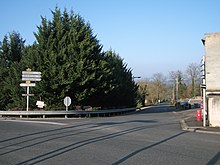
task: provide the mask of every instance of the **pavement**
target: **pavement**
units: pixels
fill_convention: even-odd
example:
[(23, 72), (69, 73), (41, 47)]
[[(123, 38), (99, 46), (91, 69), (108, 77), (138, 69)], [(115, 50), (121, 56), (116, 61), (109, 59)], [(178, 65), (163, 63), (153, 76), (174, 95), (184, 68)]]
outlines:
[[(203, 133), (212, 134), (216, 134), (220, 135), (220, 127), (208, 127), (210, 126), (203, 127), (203, 121), (201, 120), (202, 121), (197, 121), (196, 118), (196, 113), (192, 113), (195, 114), (182, 119), (180, 122), (182, 129), (183, 130), (194, 132)], [(206, 123), (208, 123), (207, 121)]]
[[(196, 111), (200, 109), (201, 108), (192, 109), (182, 110), (184, 109), (179, 109), (173, 106), (170, 106), (169, 109), (169, 111), (171, 111), (180, 118), (180, 123), (182, 130), (193, 132), (203, 133), (212, 134), (216, 134), (220, 135), (220, 127), (209, 127), (208, 125), (205, 127), (203, 127), (203, 121), (197, 121), (196, 118)], [(150, 106), (142, 108), (141, 108), (136, 111), (139, 111), (150, 108), (152, 107)], [(205, 122), (208, 123), (208, 122), (209, 121)], [(150, 111), (149, 109), (148, 112)]]

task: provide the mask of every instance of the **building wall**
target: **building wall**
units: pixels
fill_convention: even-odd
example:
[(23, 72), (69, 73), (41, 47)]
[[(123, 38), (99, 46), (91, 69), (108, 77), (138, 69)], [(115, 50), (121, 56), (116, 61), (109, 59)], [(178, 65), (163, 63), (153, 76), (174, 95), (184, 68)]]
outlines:
[(220, 127), (220, 96), (216, 95), (216, 96), (213, 95), (212, 97), (212, 95), (208, 97), (208, 102), (209, 112), (208, 110), (209, 118), (209, 126), (216, 127)]
[(213, 127), (220, 127), (220, 33), (210, 33), (205, 35), (204, 41), (205, 49), (205, 67), (206, 91), (208, 102), (208, 113), (209, 125)]
[(220, 91), (220, 33), (211, 33), (205, 35), (205, 50), (206, 72), (206, 91), (209, 92), (209, 91), (214, 92)]

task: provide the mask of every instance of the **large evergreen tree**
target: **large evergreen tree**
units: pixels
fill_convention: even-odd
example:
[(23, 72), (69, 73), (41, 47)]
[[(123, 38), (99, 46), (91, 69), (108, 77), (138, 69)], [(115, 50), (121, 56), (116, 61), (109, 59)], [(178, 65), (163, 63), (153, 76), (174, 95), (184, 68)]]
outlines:
[(109, 89), (108, 87), (106, 98), (107, 96), (106, 103), (104, 103), (108, 106), (113, 106), (111, 105), (118, 106), (134, 106), (135, 102), (137, 87), (134, 81), (133, 81), (131, 69), (128, 69), (126, 64), (123, 61), (120, 56), (111, 50), (105, 53), (105, 59), (107, 63), (106, 69), (107, 67), (109, 71), (110, 70), (109, 74), (107, 74), (107, 82)]
[(21, 79), (21, 59), (23, 55), (25, 41), (21, 38), (20, 34), (16, 32), (13, 32), (8, 35), (10, 36), (5, 36), (1, 45), (0, 58), (0, 62), (1, 66), (0, 71), (0, 80), (1, 78), (0, 85), (1, 89), (0, 100), (0, 106), (4, 109), (6, 108), (21, 107), (23, 104), (21, 96), (21, 89), (19, 86)]
[(108, 106), (133, 105), (135, 92), (135, 85), (132, 80), (132, 76), (131, 72), (119, 57), (115, 55), (110, 51), (102, 54), (102, 46), (96, 38), (89, 24), (85, 22), (83, 18), (79, 15), (75, 15), (72, 11), (69, 15), (65, 9), (63, 13), (57, 8), (52, 12), (53, 16), (52, 21), (42, 17), (42, 22), (40, 26), (38, 26), (38, 32), (34, 34), (37, 40), (36, 45), (33, 45), (27, 53), (24, 62), (26, 67), (30, 67), (34, 69), (42, 72), (42, 80), (35, 89), (39, 96), (49, 105), (58, 106), (62, 106), (62, 100), (67, 95), (71, 97), (73, 101), (73, 105), (84, 105), (88, 104), (94, 106)]
[(133, 80), (131, 70), (127, 68), (127, 66), (123, 61), (120, 56), (110, 49), (109, 51), (104, 52), (104, 53), (101, 58), (102, 58), (96, 73), (96, 74), (100, 75), (97, 84), (95, 92), (91, 96), (87, 101), (87, 103), (98, 106), (105, 107), (103, 108), (116, 107), (135, 106), (136, 102), (135, 100), (137, 93), (136, 94), (137, 88), (137, 86)]
[(94, 35), (90, 24), (85, 22), (81, 16), (73, 13), (73, 10), (69, 13), (65, 10), (62, 12), (56, 7), (52, 14), (52, 21), (42, 17), (41, 25), (38, 26), (38, 31), (34, 34), (36, 38), (36, 42), (32, 45), (24, 47), (24, 42), (20, 35), (14, 32), (9, 37), (5, 37), (1, 45), (0, 58), (1, 68), (0, 75), (1, 81), (0, 86), (4, 89), (2, 94), (0, 94), (0, 104), (6, 108), (13, 107), (24, 107), (25, 99), (20, 96), (23, 90), (19, 85), (21, 81), (21, 71), (30, 68), (34, 71), (38, 71), (42, 72), (42, 81), (36, 83), (36, 87), (31, 88), (31, 94), (32, 92), (36, 95), (30, 99), (32, 106), (35, 106), (36, 101), (40, 99), (46, 102), (48, 109), (56, 107), (63, 107), (63, 100), (65, 96), (70, 96), (72, 100), (72, 105), (86, 105), (106, 107), (114, 107), (131, 106), (135, 105), (135, 98), (137, 88), (133, 80), (131, 71), (119, 56), (111, 50), (106, 52), (102, 52), (102, 46), (99, 42), (96, 35)]
[[(66, 10), (62, 13), (57, 7), (53, 13), (53, 21), (48, 21), (42, 17), (42, 24), (38, 27), (38, 31), (35, 35), (37, 42), (36, 47), (29, 52), (25, 58), (24, 62), (27, 68), (28, 67), (36, 66), (34, 69), (42, 72), (42, 80), (36, 88), (42, 99), (46, 101), (48, 105), (61, 106), (63, 98), (67, 95), (71, 97), (74, 104), (79, 104), (84, 103), (87, 98), (95, 91), (95, 82), (97, 78), (96, 71), (98, 67), (102, 47), (99, 42), (93, 34), (89, 24), (86, 24), (80, 15), (74, 15), (72, 11), (70, 15), (68, 15)], [(31, 65), (29, 58), (33, 59)], [(33, 54), (36, 57), (32, 58)]]

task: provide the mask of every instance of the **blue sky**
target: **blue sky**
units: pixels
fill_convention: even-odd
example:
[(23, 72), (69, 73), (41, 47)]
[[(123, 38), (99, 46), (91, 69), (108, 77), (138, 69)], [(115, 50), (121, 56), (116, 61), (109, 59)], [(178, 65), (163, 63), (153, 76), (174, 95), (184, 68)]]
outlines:
[(71, 8), (75, 13), (79, 13), (86, 21), (90, 23), (94, 33), (100, 41), (103, 46), (104, 50), (112, 49), (116, 51), (132, 69), (134, 76), (140, 76), (143, 78), (151, 77), (154, 73), (160, 72), (167, 76), (170, 71), (175, 71), (180, 70), (184, 72), (190, 63), (199, 63), (204, 53), (204, 49), (201, 41), (205, 33), (216, 32), (220, 32), (220, 12), (219, 8), (220, 4), (220, 0), (129, 0), (57, 0), (3, 0), (0, 6), (0, 42), (5, 35), (14, 30), (20, 33), (22, 37), (26, 40), (26, 44), (32, 44), (35, 40), (33, 33), (37, 31), (37, 25), (41, 24), (41, 16), (51, 19), (52, 15), (50, 10), (54, 10), (56, 5), (62, 10), (66, 7), (70, 12)]

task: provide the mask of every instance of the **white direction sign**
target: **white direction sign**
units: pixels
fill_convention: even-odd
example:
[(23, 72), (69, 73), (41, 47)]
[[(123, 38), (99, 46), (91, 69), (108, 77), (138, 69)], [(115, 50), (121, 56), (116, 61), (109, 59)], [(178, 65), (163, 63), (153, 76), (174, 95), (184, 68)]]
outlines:
[(68, 106), (72, 105), (71, 104), (71, 98), (67, 96), (64, 98), (64, 104), (66, 107), (66, 111), (68, 111)]
[(22, 96), (34, 96), (34, 94), (22, 94)]
[(22, 71), (22, 81), (41, 81), (41, 72), (36, 72), (26, 71)]
[(41, 78), (27, 77), (22, 77), (22, 81), (41, 81)]
[(23, 87), (31, 86), (32, 87), (37, 85), (34, 83), (28, 83), (30, 84), (26, 83), (21, 83), (20, 86)]
[(41, 73), (42, 72), (30, 71), (22, 71), (22, 74), (25, 75), (25, 74), (30, 75), (28, 74), (36, 75), (40, 75)]

